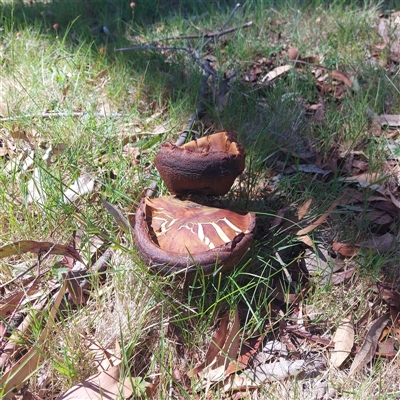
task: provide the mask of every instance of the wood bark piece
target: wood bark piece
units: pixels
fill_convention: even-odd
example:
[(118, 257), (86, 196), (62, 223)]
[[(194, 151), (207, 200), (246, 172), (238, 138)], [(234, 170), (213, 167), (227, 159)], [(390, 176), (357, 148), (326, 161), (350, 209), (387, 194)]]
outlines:
[(225, 131), (221, 131), (187, 143), (181, 146), (177, 146), (168, 142), (162, 145), (156, 156), (155, 161), (156, 167), (169, 190), (175, 194), (182, 194), (190, 192), (200, 193), (206, 195), (214, 195), (218, 196), (225, 195), (230, 189), (236, 177), (240, 175), (243, 171), (245, 166), (245, 152), (243, 146), (237, 142), (236, 138), (232, 133)]
[(190, 201), (183, 201), (171, 196), (154, 199), (146, 198), (142, 200), (136, 212), (135, 227), (135, 239), (138, 250), (145, 263), (154, 271), (166, 275), (174, 273), (187, 279), (193, 278), (198, 268), (206, 275), (213, 273), (217, 268), (221, 267), (220, 271), (231, 270), (251, 245), (256, 227), (256, 218), (254, 214), (240, 214), (228, 210), (203, 206)]

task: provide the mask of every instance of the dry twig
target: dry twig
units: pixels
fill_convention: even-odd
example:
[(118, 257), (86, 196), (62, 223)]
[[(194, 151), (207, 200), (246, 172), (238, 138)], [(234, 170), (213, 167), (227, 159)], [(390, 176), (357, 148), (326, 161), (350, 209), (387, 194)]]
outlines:
[(254, 21), (248, 21), (242, 25), (229, 28), (224, 30), (220, 30), (212, 32), (207, 32), (203, 34), (196, 34), (182, 35), (164, 38), (162, 39), (156, 39), (153, 41), (159, 41), (163, 40), (166, 41), (170, 40), (191, 39), (212, 38), (217, 38), (224, 35), (237, 31), (239, 29), (246, 28), (252, 26), (253, 22)]

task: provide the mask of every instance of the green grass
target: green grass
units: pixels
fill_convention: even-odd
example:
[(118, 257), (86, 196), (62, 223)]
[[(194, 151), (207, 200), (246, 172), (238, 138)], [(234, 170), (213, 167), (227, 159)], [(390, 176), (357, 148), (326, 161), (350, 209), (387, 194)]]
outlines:
[[(138, 1), (133, 8), (124, 0), (85, 2), (57, 1), (46, 3), (0, 2), (0, 146), (9, 146), (9, 154), (0, 158), (0, 245), (26, 239), (68, 244), (76, 230), (85, 244), (98, 237), (115, 251), (107, 278), (94, 280), (88, 305), (78, 307), (64, 306), (44, 347), (42, 363), (30, 381), (29, 390), (42, 398), (53, 398), (98, 371), (88, 344), (100, 343), (105, 352), (117, 353), (116, 342), (121, 346), (120, 359), (137, 384), (138, 395), (145, 393), (141, 378), (154, 384), (153, 398), (165, 398), (166, 392), (189, 398), (198, 382), (178, 380), (176, 370), (182, 375), (203, 360), (220, 313), (238, 308), (241, 322), (241, 342), (264, 333), (270, 338), (277, 334), (275, 327), (266, 332), (267, 322), (288, 316), (297, 306), (281, 303), (279, 308), (273, 298), (283, 274), (277, 251), (287, 267), (299, 257), (300, 246), (286, 227), (270, 230), (274, 216), (284, 207), (291, 206), (287, 218), (312, 196), (313, 202), (303, 227), (324, 213), (349, 184), (340, 179), (347, 174), (344, 165), (353, 152), (362, 152), (370, 172), (380, 172), (388, 156), (386, 139), (372, 137), (366, 107), (379, 114), (400, 114), (398, 73), (370, 60), (375, 45), (382, 41), (375, 28), (380, 11), (397, 7), (396, 1), (380, 5), (355, 2), (300, 2), (248, 1), (233, 17), (229, 26), (239, 26), (252, 19), (253, 26), (238, 30), (225, 41), (214, 40), (202, 51), (215, 57), (218, 75), (237, 70), (225, 107), (217, 109), (218, 82), (210, 80), (207, 95), (207, 118), (195, 128), (205, 133), (222, 129), (234, 131), (247, 150), (246, 170), (226, 197), (227, 205), (259, 214), (259, 232), (253, 247), (231, 273), (206, 277), (199, 275), (195, 283), (182, 287), (176, 281), (152, 275), (140, 260), (131, 236), (123, 233), (99, 200), (104, 199), (116, 206), (125, 216), (132, 215), (146, 188), (155, 180), (159, 187), (158, 196), (169, 194), (153, 164), (160, 143), (174, 141), (198, 103), (202, 72), (186, 53), (143, 50), (116, 52), (121, 47), (146, 44), (187, 46), (186, 41), (164, 41), (168, 37), (219, 28), (228, 18), (236, 2), (184, 1)], [(397, 275), (389, 272), (399, 262), (396, 252), (385, 256), (371, 252), (352, 260), (357, 270), (350, 283), (337, 286), (312, 284), (301, 304), (317, 309), (319, 333), (333, 334), (340, 320), (352, 312), (356, 322), (364, 315), (375, 295), (370, 291), (371, 285), (389, 276), (397, 283)], [(277, 66), (288, 63), (287, 47), (296, 45), (302, 58), (318, 55), (320, 65), (348, 73), (359, 83), (339, 97), (333, 96), (334, 84), (323, 95), (317, 88), (312, 66), (292, 70), (269, 85), (252, 85), (242, 79), (258, 59), (265, 57)], [(360, 215), (339, 206), (311, 238), (328, 246), (333, 240), (354, 243), (367, 239), (374, 229), (365, 220), (367, 201)], [(363, 384), (345, 382), (345, 371), (332, 371), (325, 379), (346, 398), (377, 398), (392, 386), (390, 374), (397, 361), (380, 361), (373, 376), (356, 376)], [(307, 398), (301, 379), (295, 378), (258, 389), (254, 398)], [(0, 285), (35, 263), (38, 257), (28, 254), (0, 261)], [(84, 173), (93, 177), (95, 190), (73, 202), (63, 202), (64, 191)], [(306, 153), (312, 153), (324, 164), (336, 165), (336, 170), (324, 177), (299, 171)], [(43, 205), (28, 202), (28, 186), (36, 167), (40, 174), (39, 184), (46, 197)], [(60, 280), (61, 267), (49, 256), (40, 267), (50, 269), (43, 281)], [(322, 124), (305, 114), (305, 105), (324, 103), (324, 116)], [(296, 288), (282, 287), (282, 295), (300, 294), (303, 280)], [(24, 283), (19, 279), (6, 290), (19, 291)], [(128, 143), (136, 158), (131, 160), (124, 152)], [(52, 145), (52, 154), (49, 164), (42, 158)], [(34, 156), (32, 164), (24, 168), (29, 152)], [(202, 40), (192, 40), (191, 45), (201, 50)], [(361, 329), (357, 342), (360, 346), (365, 332)], [(33, 306), (32, 301), (23, 307), (24, 314)], [(261, 77), (269, 71), (264, 64)], [(46, 119), (42, 113), (54, 113)], [(87, 247), (84, 256), (92, 256)]]

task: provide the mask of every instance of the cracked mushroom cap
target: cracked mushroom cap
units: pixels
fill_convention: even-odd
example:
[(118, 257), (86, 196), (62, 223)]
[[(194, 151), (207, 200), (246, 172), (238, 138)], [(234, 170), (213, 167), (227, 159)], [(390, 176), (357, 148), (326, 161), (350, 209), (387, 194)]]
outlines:
[(144, 198), (137, 209), (134, 228), (136, 245), (143, 260), (153, 271), (166, 275), (174, 273), (187, 279), (193, 278), (198, 268), (202, 269), (205, 275), (211, 274), (220, 266), (222, 271), (231, 270), (251, 245), (256, 227), (256, 216), (250, 213), (241, 214), (228, 210), (204, 206), (190, 201), (179, 200), (172, 196), (168, 196), (155, 199)]
[(218, 196), (225, 195), (230, 189), (236, 177), (240, 175), (243, 171), (245, 166), (245, 152), (243, 146), (238, 142), (232, 133), (225, 131), (221, 131), (187, 143), (181, 146), (176, 146), (168, 142), (162, 145), (155, 159), (155, 165), (167, 187), (172, 193), (181, 194), (192, 192), (200, 193), (206, 195), (214, 195)]

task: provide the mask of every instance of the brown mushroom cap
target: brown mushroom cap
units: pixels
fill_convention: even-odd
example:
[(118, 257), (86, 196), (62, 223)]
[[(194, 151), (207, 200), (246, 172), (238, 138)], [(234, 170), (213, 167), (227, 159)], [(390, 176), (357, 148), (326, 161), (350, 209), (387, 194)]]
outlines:
[(245, 165), (245, 152), (243, 146), (238, 143), (235, 137), (232, 133), (225, 131), (221, 131), (187, 143), (181, 146), (176, 146), (168, 142), (162, 145), (155, 159), (155, 165), (167, 187), (172, 193), (179, 194), (190, 192), (195, 192), (207, 195), (214, 195), (218, 196), (225, 195), (230, 189), (236, 177), (243, 172)]
[(137, 209), (134, 228), (136, 245), (143, 260), (151, 269), (164, 275), (175, 273), (188, 279), (193, 277), (199, 267), (207, 275), (213, 273), (217, 267), (222, 267), (221, 271), (231, 270), (251, 245), (255, 233), (256, 219), (254, 214), (239, 214), (228, 210), (203, 206), (190, 201), (181, 201), (172, 196), (168, 196), (155, 199), (144, 198)]

